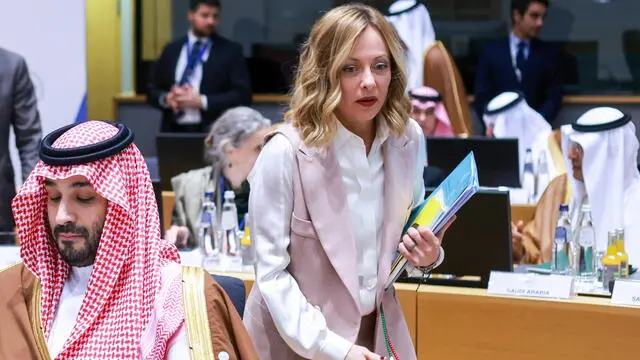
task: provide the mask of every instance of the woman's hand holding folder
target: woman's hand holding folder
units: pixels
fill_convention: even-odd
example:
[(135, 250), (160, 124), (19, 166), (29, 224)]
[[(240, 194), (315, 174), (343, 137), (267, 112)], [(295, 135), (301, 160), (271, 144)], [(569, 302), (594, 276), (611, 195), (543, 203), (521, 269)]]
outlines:
[(413, 265), (417, 267), (426, 267), (435, 263), (439, 256), (440, 247), (442, 243), (445, 232), (452, 224), (456, 217), (454, 215), (435, 236), (430, 229), (425, 226), (419, 225), (415, 227), (410, 227), (402, 238), (398, 248), (399, 252)]

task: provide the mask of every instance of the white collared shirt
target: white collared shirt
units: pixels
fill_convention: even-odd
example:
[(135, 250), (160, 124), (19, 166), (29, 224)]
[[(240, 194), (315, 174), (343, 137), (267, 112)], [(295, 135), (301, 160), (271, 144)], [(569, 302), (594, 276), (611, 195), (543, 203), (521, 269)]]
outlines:
[[(288, 139), (278, 133), (266, 144), (257, 161), (249, 178), (251, 184), (265, 183), (261, 177), (269, 177), (270, 183), (276, 175), (280, 184), (275, 190), (252, 185), (251, 196), (252, 213), (260, 214), (260, 227), (252, 227), (252, 235), (257, 253), (261, 255), (255, 267), (257, 284), (283, 339), (299, 355), (312, 359), (344, 359), (353, 343), (327, 328), (326, 319), (319, 309), (310, 304), (294, 279), (286, 269), (289, 263), (290, 223), (293, 210), (293, 168), (295, 151)], [(384, 195), (383, 146), (389, 135), (389, 131), (382, 127), (378, 130), (368, 156), (363, 140), (340, 125), (332, 145), (338, 162), (347, 199), (350, 226), (354, 233), (356, 249), (358, 255), (356, 268), (360, 279), (359, 297), (362, 316), (375, 311), (378, 262), (382, 232)], [(424, 199), (423, 169), (426, 160), (424, 136), (420, 136), (414, 171), (411, 175), (413, 180), (413, 203), (417, 205)], [(274, 198), (273, 191), (278, 191), (278, 201), (272, 202), (259, 201), (260, 198)], [(411, 119), (408, 126), (415, 126), (418, 133), (423, 134), (417, 123)], [(270, 229), (269, 235), (262, 233), (260, 229)], [(373, 219), (375, 226), (367, 226)]]
[[(202, 79), (203, 71), (203, 63), (207, 61), (211, 50), (211, 40), (208, 38), (197, 38), (191, 30), (187, 34), (189, 47), (186, 43), (183, 46), (178, 59), (175, 71), (175, 84), (179, 83), (186, 68), (187, 67), (189, 52), (193, 47), (196, 41), (201, 41), (205, 47), (201, 60), (196, 65), (192, 76), (189, 82), (195, 91), (199, 91)], [(186, 109), (183, 115), (176, 119), (178, 124), (185, 125), (197, 124), (201, 123), (201, 116), (200, 109)], [(201, 96), (202, 104), (202, 109), (207, 110), (207, 97), (203, 95)]]
[(47, 343), (49, 352), (52, 359), (56, 358), (73, 329), (85, 294), (87, 290), (88, 285), (93, 266), (85, 267), (72, 267), (67, 280), (64, 285), (60, 298), (55, 316)]
[[(388, 129), (381, 126), (375, 137), (368, 156), (363, 139), (349, 131), (338, 122), (337, 135), (333, 142), (338, 164), (342, 174), (342, 181), (347, 198), (351, 228), (354, 234), (357, 257), (357, 269), (360, 288), (359, 293), (360, 304), (363, 316), (375, 311), (375, 304), (378, 262), (381, 238), (383, 218), (384, 178), (382, 145), (389, 135)], [(371, 246), (371, 239), (375, 239), (375, 246)], [(367, 226), (373, 220), (374, 226)]]
[(520, 42), (524, 41), (527, 44), (524, 48), (524, 53), (525, 59), (528, 59), (530, 51), (531, 42), (528, 40), (523, 40), (515, 36), (512, 31), (509, 35), (510, 53), (511, 53), (512, 65), (517, 77), (521, 82), (522, 78), (521, 70), (517, 66), (517, 58), (518, 46)]

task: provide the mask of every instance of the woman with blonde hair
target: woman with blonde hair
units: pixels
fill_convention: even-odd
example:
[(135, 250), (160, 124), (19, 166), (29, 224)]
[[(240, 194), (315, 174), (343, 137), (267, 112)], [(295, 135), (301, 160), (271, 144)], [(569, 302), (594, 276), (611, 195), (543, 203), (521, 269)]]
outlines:
[(412, 228), (403, 236), (402, 231), (407, 214), (424, 199), (422, 173), (425, 157), (424, 137), (418, 124), (409, 118), (411, 103), (405, 93), (406, 83), (401, 42), (393, 28), (378, 11), (362, 4), (349, 4), (332, 9), (316, 22), (302, 51), (286, 125), (281, 126), (267, 141), (249, 178), (251, 186), (249, 213), (252, 238), (257, 249), (256, 280), (246, 304), (244, 322), (263, 359), (379, 359), (386, 356), (404, 360), (416, 359), (415, 349), (393, 288), (385, 289), (394, 254), (398, 251), (414, 265), (428, 271), (442, 262), (444, 254), (440, 246), (442, 234), (437, 237), (424, 227)]

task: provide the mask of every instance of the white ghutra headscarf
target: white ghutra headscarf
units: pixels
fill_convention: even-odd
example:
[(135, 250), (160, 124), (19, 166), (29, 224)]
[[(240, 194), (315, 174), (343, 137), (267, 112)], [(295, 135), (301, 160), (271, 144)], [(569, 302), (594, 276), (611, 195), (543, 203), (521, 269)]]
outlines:
[(515, 92), (503, 92), (491, 100), (488, 104), (483, 117), (486, 126), (493, 126), (493, 135), (497, 138), (518, 138), (520, 175), (522, 176), (524, 168), (525, 154), (527, 149), (532, 149), (534, 165), (536, 164), (539, 156), (543, 156), (542, 149), (538, 149), (538, 144), (545, 144), (552, 130), (550, 124), (537, 112), (528, 105), (522, 94)]
[[(609, 107), (599, 107), (587, 111), (572, 124), (562, 126), (562, 144), (568, 179), (572, 188), (572, 197), (570, 208), (575, 227), (579, 218), (578, 214), (583, 203), (588, 202), (591, 208), (592, 219), (596, 234), (597, 250), (606, 250), (607, 242), (607, 233), (618, 228), (626, 228), (626, 250), (629, 254), (631, 261), (640, 262), (640, 238), (629, 226), (640, 219), (640, 174), (637, 167), (637, 160), (639, 145), (634, 124), (630, 121), (631, 117), (617, 109)], [(568, 155), (574, 143), (579, 144), (583, 152), (582, 169), (584, 182), (574, 179), (574, 170)]]
[(435, 42), (435, 33), (429, 13), (426, 7), (418, 1), (412, 0), (397, 0), (389, 8), (389, 14), (385, 17), (394, 27), (407, 48), (406, 53), (408, 80), (407, 89), (414, 89), (423, 85), (423, 76), (424, 54), (427, 49)]

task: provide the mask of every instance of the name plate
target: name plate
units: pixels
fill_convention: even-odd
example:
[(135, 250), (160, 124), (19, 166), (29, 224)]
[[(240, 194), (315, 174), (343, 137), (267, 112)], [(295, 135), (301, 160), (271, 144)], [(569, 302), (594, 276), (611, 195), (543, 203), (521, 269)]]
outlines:
[(616, 280), (615, 283), (611, 299), (611, 303), (617, 305), (636, 306), (640, 306), (640, 281), (628, 280)]
[(568, 299), (573, 296), (574, 280), (571, 276), (559, 275), (541, 275), (492, 271), (489, 278), (487, 294), (506, 296), (545, 298)]

